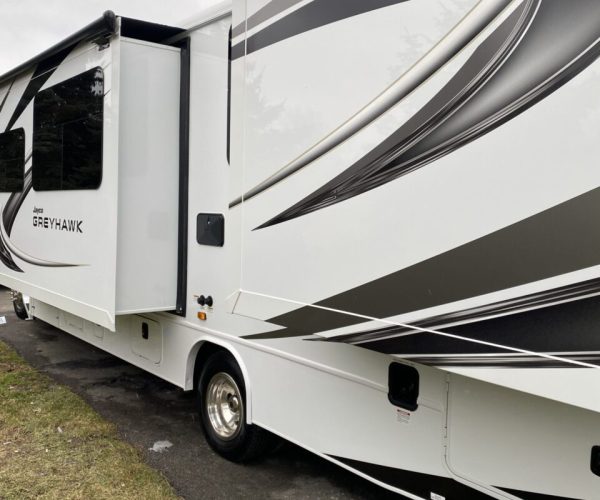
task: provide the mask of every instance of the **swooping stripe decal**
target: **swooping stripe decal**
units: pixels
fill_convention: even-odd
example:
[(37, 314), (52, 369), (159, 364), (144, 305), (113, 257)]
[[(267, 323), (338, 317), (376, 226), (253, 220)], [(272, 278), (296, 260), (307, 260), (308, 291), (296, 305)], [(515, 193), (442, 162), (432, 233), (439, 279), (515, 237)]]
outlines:
[[(5, 130), (9, 131), (14, 125), (45, 83), (49, 79), (56, 69), (66, 58), (73, 48), (71, 46), (39, 63), (34, 72), (30, 80), (9, 121)], [(16, 272), (24, 272), (15, 262), (12, 255), (8, 248), (10, 244), (6, 241), (11, 234), (12, 228), (18, 212), (25, 198), (32, 188), (32, 171), (30, 167), (25, 173), (24, 186), (22, 192), (16, 192), (11, 194), (2, 212), (2, 221), (6, 234), (0, 234), (0, 261), (8, 268)], [(25, 161), (26, 165), (30, 160), (32, 155), (28, 155)]]
[(514, 13), (480, 46), (458, 74), (426, 106), (381, 144), (341, 174), (307, 197), (257, 228), (263, 228), (299, 217), (366, 192), (416, 170), (456, 150), (493, 130), (521, 113), (561, 87), (597, 59), (600, 54), (600, 2), (589, 0), (566, 2), (560, 0), (526, 1), (522, 10)]
[(303, 0), (272, 0), (264, 6), (248, 17), (246, 21), (239, 24), (232, 29), (232, 37), (236, 37), (248, 30), (250, 30), (268, 20), (274, 17), (302, 1)]
[[(443, 329), (443, 333), (449, 333), (469, 339), (503, 345), (534, 352), (548, 354), (567, 359), (600, 364), (600, 296), (588, 298), (484, 320)], [(419, 363), (441, 366), (471, 366), (475, 365), (524, 367), (539, 366), (563, 367), (560, 361), (521, 355), (507, 354), (495, 347), (465, 340), (461, 340), (423, 332), (416, 333), (383, 328), (379, 333), (381, 340), (374, 336), (370, 339), (356, 343), (362, 347), (379, 352), (398, 355)], [(577, 366), (565, 362), (564, 366)]]
[(290, 176), (348, 139), (360, 130), (378, 118), (411, 93), (461, 51), (510, 4), (510, 0), (488, 0), (477, 4), (446, 36), (387, 88), (346, 121), (279, 170), (229, 203), (230, 209), (254, 197)]
[(313, 1), (266, 27), (246, 40), (235, 45), (232, 49), (232, 60), (244, 56), (244, 47), (247, 55), (271, 45), (300, 34), (347, 18), (392, 5), (405, 2), (409, 0), (313, 0)]
[[(317, 302), (318, 306), (381, 319), (487, 294), (595, 266), (600, 264), (600, 227), (590, 213), (600, 213), (600, 187), (516, 223), (398, 271)], [(274, 338), (310, 334), (362, 323), (365, 319), (309, 306), (305, 306), (290, 312), (271, 318), (269, 322), (286, 327), (282, 330), (256, 335), (249, 338)]]

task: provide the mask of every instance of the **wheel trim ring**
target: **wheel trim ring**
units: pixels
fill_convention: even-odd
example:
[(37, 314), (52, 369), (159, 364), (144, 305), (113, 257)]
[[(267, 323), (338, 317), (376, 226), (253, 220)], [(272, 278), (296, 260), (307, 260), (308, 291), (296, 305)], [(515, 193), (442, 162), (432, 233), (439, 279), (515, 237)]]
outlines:
[(228, 374), (224, 372), (220, 372), (213, 375), (207, 385), (206, 391), (205, 406), (207, 415), (211, 427), (219, 439), (227, 441), (232, 440), (239, 434), (244, 413), (243, 399), (238, 386), (234, 379)]

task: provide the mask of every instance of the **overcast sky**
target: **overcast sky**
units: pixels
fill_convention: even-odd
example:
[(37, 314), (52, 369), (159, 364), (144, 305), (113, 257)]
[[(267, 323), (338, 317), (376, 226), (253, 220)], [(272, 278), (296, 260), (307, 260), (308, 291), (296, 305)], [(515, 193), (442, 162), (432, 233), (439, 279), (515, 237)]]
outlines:
[(0, 75), (37, 54), (81, 28), (90, 22), (100, 17), (105, 10), (112, 10), (119, 15), (168, 24), (176, 25), (181, 21), (193, 17), (205, 7), (209, 7), (219, 2), (215, 0), (38, 0), (0, 0)]

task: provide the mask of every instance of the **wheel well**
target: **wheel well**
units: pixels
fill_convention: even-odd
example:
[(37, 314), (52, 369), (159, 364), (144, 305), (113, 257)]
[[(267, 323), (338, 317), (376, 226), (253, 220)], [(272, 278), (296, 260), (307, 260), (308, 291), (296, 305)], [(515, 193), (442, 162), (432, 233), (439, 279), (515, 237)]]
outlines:
[(197, 352), (194, 366), (193, 381), (193, 387), (195, 391), (197, 388), (202, 366), (205, 361), (211, 356), (217, 352), (222, 351), (231, 354), (229, 350), (223, 347), (213, 343), (204, 341)]
[(192, 388), (195, 392), (198, 388), (198, 383), (202, 369), (203, 363), (211, 356), (217, 352), (224, 352), (230, 355), (239, 366), (243, 376), (245, 386), (246, 406), (246, 414), (248, 423), (252, 424), (252, 407), (251, 388), (249, 382), (249, 377), (244, 362), (235, 350), (231, 348), (206, 340), (198, 343), (190, 353), (188, 359), (188, 373), (189, 375), (193, 362), (193, 383)]

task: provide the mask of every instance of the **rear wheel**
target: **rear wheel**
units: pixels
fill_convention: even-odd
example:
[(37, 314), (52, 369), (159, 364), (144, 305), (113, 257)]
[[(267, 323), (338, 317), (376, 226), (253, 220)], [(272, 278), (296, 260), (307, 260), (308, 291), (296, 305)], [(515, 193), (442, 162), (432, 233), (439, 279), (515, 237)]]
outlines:
[(271, 434), (255, 425), (251, 425), (246, 422), (246, 400), (244, 379), (238, 364), (230, 354), (224, 351), (218, 351), (209, 357), (202, 368), (198, 385), (198, 391), (201, 421), (206, 440), (213, 450), (225, 458), (235, 462), (246, 462), (257, 458), (273, 448), (276, 438)]
[(13, 290), (12, 295), (13, 308), (17, 317), (23, 320), (29, 319), (29, 297), (24, 295), (20, 292)]

